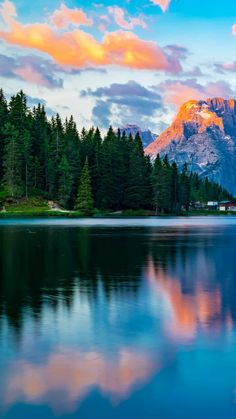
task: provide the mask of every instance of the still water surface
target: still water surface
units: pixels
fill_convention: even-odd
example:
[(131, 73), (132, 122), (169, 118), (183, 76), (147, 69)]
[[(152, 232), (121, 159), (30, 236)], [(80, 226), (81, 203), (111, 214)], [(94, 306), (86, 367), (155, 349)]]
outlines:
[(204, 218), (92, 220), (0, 220), (0, 418), (9, 419), (109, 419), (209, 419), (232, 419), (236, 417), (236, 217)]

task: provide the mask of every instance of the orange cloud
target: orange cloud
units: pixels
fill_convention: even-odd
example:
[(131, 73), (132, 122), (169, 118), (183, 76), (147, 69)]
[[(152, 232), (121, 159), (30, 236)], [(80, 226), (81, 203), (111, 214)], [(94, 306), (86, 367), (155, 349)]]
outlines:
[(147, 28), (147, 26), (145, 22), (142, 17), (130, 18), (129, 17), (129, 21), (125, 19), (125, 14), (123, 9), (117, 6), (110, 6), (112, 7), (108, 7), (108, 12), (113, 16), (115, 21), (117, 25), (124, 29), (128, 30), (132, 30), (134, 27), (139, 26), (143, 28)]
[(235, 35), (236, 35), (236, 24), (234, 24), (232, 28), (232, 34)]
[(149, 69), (176, 72), (181, 71), (181, 66), (177, 58), (166, 54), (155, 42), (142, 40), (138, 36), (131, 32), (121, 31), (117, 31), (106, 34), (101, 42), (97, 41), (92, 35), (79, 29), (61, 33), (51, 28), (49, 24), (43, 23), (23, 24), (13, 17), (14, 9), (10, 7), (11, 3), (5, 1), (0, 13), (8, 25), (8, 30), (0, 30), (0, 38), (9, 44), (16, 45), (25, 48), (30, 48), (47, 54), (54, 59), (57, 63), (77, 68), (84, 68), (94, 66), (116, 65), (126, 67), (138, 69)]
[(170, 4), (171, 0), (151, 0), (152, 2), (153, 3), (157, 5), (161, 8), (163, 12), (167, 11), (168, 8)]
[(91, 26), (93, 23), (93, 21), (87, 17), (87, 16), (82, 10), (77, 8), (71, 9), (67, 8), (65, 4), (61, 4), (60, 8), (54, 11), (55, 12), (51, 15), (50, 20), (55, 27), (59, 29), (64, 29), (71, 25), (79, 26), (84, 25)]
[[(125, 348), (120, 351), (115, 359), (106, 358), (104, 354), (94, 352), (82, 353), (78, 351), (68, 351), (57, 349), (52, 353), (44, 364), (35, 364), (22, 361), (18, 361), (9, 373), (9, 378), (6, 384), (5, 391), (5, 401), (9, 406), (19, 400), (37, 404), (41, 402), (47, 403), (57, 411), (61, 410), (68, 411), (73, 410), (77, 403), (86, 397), (92, 388), (98, 388), (101, 393), (112, 396), (119, 400), (125, 397), (135, 388), (148, 380), (151, 375), (155, 372), (157, 367), (147, 354), (141, 353)], [(56, 397), (52, 397), (54, 393)]]

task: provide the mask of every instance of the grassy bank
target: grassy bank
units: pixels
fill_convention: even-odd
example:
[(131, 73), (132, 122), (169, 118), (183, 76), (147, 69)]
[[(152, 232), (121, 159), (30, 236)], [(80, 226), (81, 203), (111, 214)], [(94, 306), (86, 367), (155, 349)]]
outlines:
[(151, 212), (143, 211), (135, 211), (129, 210), (131, 211), (117, 212), (96, 212), (91, 215), (87, 215), (78, 211), (61, 211), (38, 208), (29, 208), (25, 209), (21, 209), (13, 210), (9, 209), (5, 212), (0, 212), (0, 218), (29, 217), (66, 217), (71, 218), (92, 217), (96, 218), (103, 217), (141, 217), (154, 216), (155, 214)]
[[(14, 201), (8, 200), (2, 203), (2, 207), (3, 209), (0, 213), (0, 218), (26, 217), (83, 217), (86, 215), (79, 211), (71, 211), (60, 208), (56, 205), (56, 209), (49, 206), (49, 201), (38, 197), (34, 197), (36, 198), (22, 199), (18, 201)], [(96, 210), (93, 215), (96, 217), (109, 215), (109, 212), (101, 212)]]
[(78, 211), (60, 211), (38, 208), (29, 208), (25, 209), (21, 208), (12, 210), (10, 209), (5, 212), (0, 212), (0, 218), (7, 218), (38, 217), (58, 217), (73, 218), (92, 217), (96, 218), (103, 217), (112, 217), (116, 218), (123, 217), (162, 217), (174, 217), (178, 216), (180, 217), (203, 216), (207, 217), (212, 216), (236, 216), (236, 212), (231, 212), (207, 211), (191, 211), (186, 213), (178, 214), (160, 214), (156, 215), (154, 212), (143, 210), (136, 211), (128, 210), (121, 212), (117, 213), (109, 212), (98, 212), (92, 215), (87, 215), (82, 213)]
[[(25, 217), (64, 217), (75, 218), (89, 216), (79, 211), (69, 211), (58, 208), (60, 207), (54, 208), (50, 207), (48, 201), (42, 198), (35, 197), (37, 198), (23, 199), (17, 202), (18, 201), (6, 201), (3, 206), (4, 210), (0, 214), (0, 218)], [(141, 209), (137, 210), (126, 210), (114, 212), (108, 210), (106, 211), (101, 211), (97, 210), (91, 215), (94, 217), (145, 217), (156, 216), (155, 212), (150, 210), (144, 210)], [(236, 215), (236, 212), (225, 212), (205, 210), (191, 210), (193, 211), (184, 212), (181, 214), (158, 214), (158, 216), (213, 216)]]

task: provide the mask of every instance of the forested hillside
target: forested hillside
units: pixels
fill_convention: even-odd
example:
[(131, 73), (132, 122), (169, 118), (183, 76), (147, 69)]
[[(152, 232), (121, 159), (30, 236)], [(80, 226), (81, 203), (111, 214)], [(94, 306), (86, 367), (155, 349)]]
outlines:
[(184, 208), (188, 209), (190, 202), (227, 199), (231, 196), (218, 185), (205, 180), (201, 181), (197, 174), (189, 173), (185, 164), (180, 172), (174, 162), (171, 166), (166, 155), (162, 161), (158, 156), (153, 166), (150, 162), (149, 157), (145, 156), (141, 140), (138, 134), (133, 138), (114, 131), (111, 126), (106, 135), (102, 138), (99, 128), (95, 128), (78, 130), (72, 116), (64, 121), (57, 115), (48, 120), (44, 107), (40, 104), (32, 109), (28, 108), (26, 96), (22, 91), (12, 97), (8, 103), (1, 89), (0, 94), (0, 168), (1, 200), (17, 200), (37, 196), (56, 201), (63, 207), (92, 213), (94, 208), (102, 210), (108, 209), (115, 211), (126, 209), (148, 209), (166, 213), (177, 212)]

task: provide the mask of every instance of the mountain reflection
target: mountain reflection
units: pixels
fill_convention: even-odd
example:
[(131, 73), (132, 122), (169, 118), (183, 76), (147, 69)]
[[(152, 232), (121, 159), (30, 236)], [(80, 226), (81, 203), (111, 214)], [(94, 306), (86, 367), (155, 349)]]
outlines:
[(0, 230), (0, 384), (4, 390), (0, 397), (0, 410), (4, 412), (19, 404), (34, 407), (47, 405), (53, 413), (48, 414), (47, 418), (74, 412), (90, 397), (98, 394), (112, 405), (132, 397), (139, 390), (144, 390), (153, 379), (166, 371), (174, 376), (178, 370), (178, 345), (187, 345), (200, 337), (215, 340), (233, 330), (236, 317), (235, 307), (236, 265), (229, 262), (235, 259), (236, 233), (227, 228), (215, 231), (211, 228), (197, 230), (192, 229), (108, 228), (83, 228), (35, 227), (31, 229), (7, 227)]
[[(35, 364), (27, 362), (23, 360), (13, 363), (5, 389), (4, 396), (6, 405), (10, 405), (18, 401), (32, 404), (45, 403), (52, 407), (54, 411), (60, 413), (74, 410), (79, 401), (83, 400), (93, 388), (97, 388), (102, 394), (107, 395), (116, 403), (126, 397), (136, 387), (147, 381), (156, 369), (155, 361), (146, 354), (135, 351), (128, 348), (121, 349), (116, 357), (110, 359), (103, 354), (96, 352), (81, 353), (77, 351), (57, 349), (48, 358), (43, 364)], [(63, 401), (61, 398), (63, 394)]]
[(193, 337), (198, 328), (216, 330), (223, 327), (227, 329), (231, 328), (236, 319), (235, 304), (236, 266), (232, 262), (235, 257), (235, 235), (228, 229), (216, 232), (210, 229), (206, 231), (197, 231), (193, 229), (184, 233), (179, 230), (177, 235), (169, 230), (169, 236), (161, 241), (158, 237), (153, 240), (148, 264), (146, 270), (146, 277), (155, 293), (167, 301), (170, 307), (171, 315), (167, 322), (166, 327), (173, 336), (184, 336)]
[[(194, 337), (198, 327), (207, 328), (212, 325), (216, 326), (218, 325), (222, 306), (220, 288), (210, 291), (204, 290), (202, 282), (198, 282), (194, 294), (188, 294), (184, 293), (181, 287), (181, 284), (177, 278), (166, 275), (165, 271), (159, 272), (161, 271), (156, 272), (152, 261), (150, 261), (146, 275), (153, 289), (159, 296), (161, 298), (167, 302), (170, 307), (170, 317), (164, 321), (165, 328), (173, 337), (190, 338)], [(230, 327), (232, 320), (230, 313), (228, 313), (227, 323)]]

